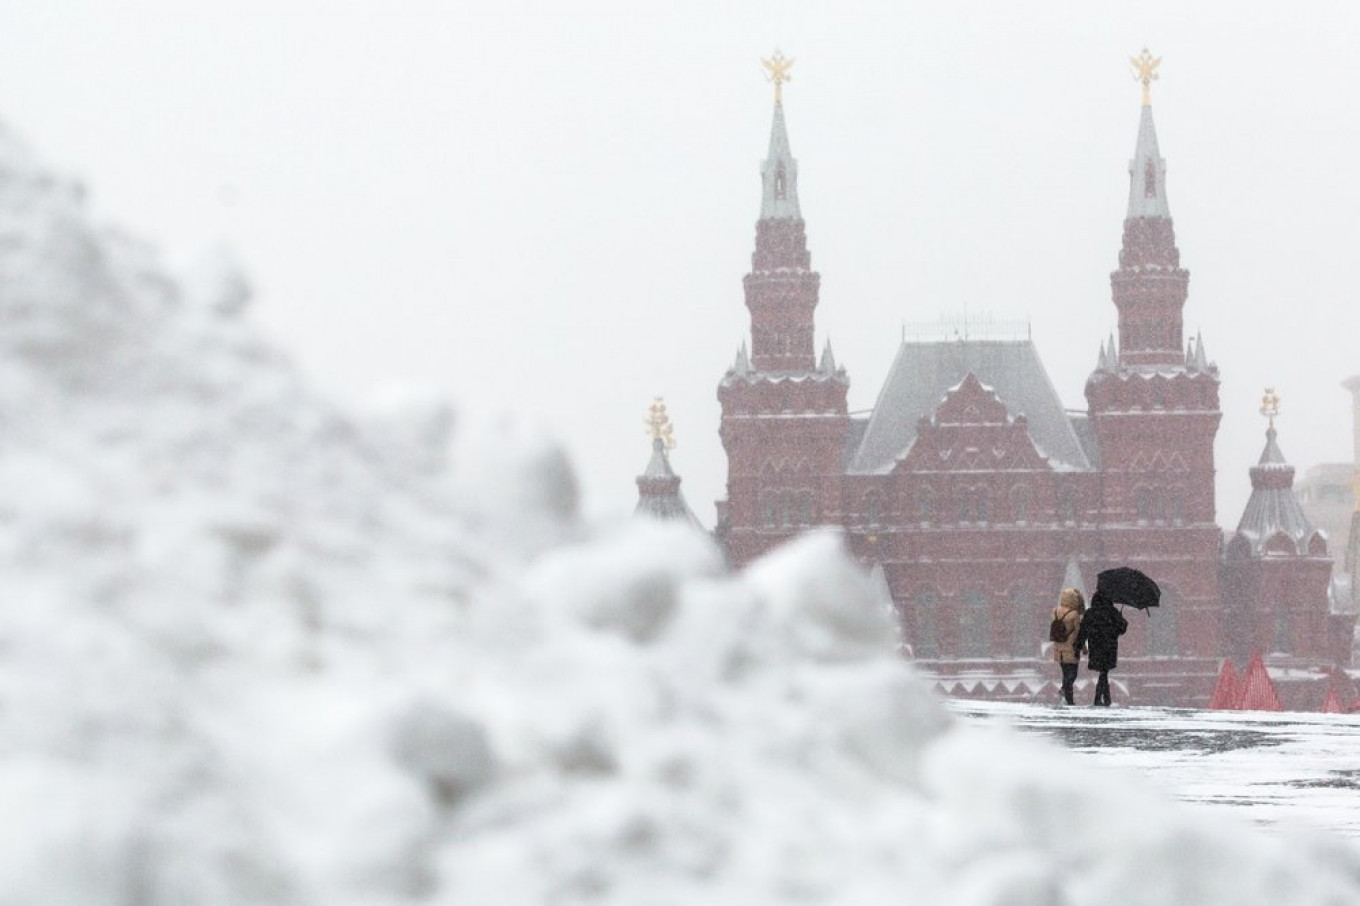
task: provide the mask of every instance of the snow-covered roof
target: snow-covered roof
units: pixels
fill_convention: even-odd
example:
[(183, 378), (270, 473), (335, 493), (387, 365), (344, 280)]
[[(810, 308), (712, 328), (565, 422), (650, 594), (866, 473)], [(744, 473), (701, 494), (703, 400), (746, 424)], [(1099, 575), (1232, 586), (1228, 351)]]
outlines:
[(644, 515), (667, 520), (681, 520), (700, 528), (700, 522), (688, 506), (679, 488), (682, 479), (674, 472), (669, 462), (665, 441), (655, 437), (651, 457), (642, 475), (638, 476), (639, 499), (634, 511), (635, 515)]
[(851, 469), (858, 473), (886, 473), (915, 441), (917, 421), (932, 414), (950, 388), (958, 385), (970, 372), (994, 391), (1011, 416), (1026, 415), (1032, 440), (1058, 466), (1088, 471), (1092, 464), (1046, 372), (1031, 340), (954, 340), (923, 342), (904, 341), (885, 381)]
[(1277, 431), (1272, 426), (1268, 429), (1266, 442), (1257, 465), (1251, 468), (1250, 473), (1253, 489), (1235, 534), (1249, 542), (1252, 555), (1259, 555), (1272, 540), (1283, 537), (1288, 539), (1295, 553), (1306, 554), (1310, 543), (1317, 531), (1304, 512), (1293, 490), (1294, 468), (1288, 464), (1277, 442)]

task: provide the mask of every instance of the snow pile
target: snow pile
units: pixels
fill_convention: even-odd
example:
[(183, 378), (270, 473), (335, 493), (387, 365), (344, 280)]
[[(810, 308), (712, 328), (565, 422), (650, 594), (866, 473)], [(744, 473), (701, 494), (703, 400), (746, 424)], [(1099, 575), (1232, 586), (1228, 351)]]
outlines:
[(404, 394), (351, 419), (321, 401), (241, 320), (249, 287), (230, 267), (200, 275), (187, 290), (164, 276), (142, 246), (87, 224), (77, 191), (45, 174), (12, 138), (0, 132), (0, 903), (193, 904), (892, 903), (922, 898), (954, 904), (1352, 902), (1360, 888), (1360, 860), (1338, 844), (1309, 837), (1282, 842), (1172, 804), (1131, 777), (1099, 773), (1040, 741), (954, 721), (898, 658), (886, 602), (830, 535), (809, 538), (731, 576), (708, 540), (683, 528), (642, 524), (594, 533), (577, 524), (575, 483), (561, 450), (517, 425), (459, 426), (442, 406)]

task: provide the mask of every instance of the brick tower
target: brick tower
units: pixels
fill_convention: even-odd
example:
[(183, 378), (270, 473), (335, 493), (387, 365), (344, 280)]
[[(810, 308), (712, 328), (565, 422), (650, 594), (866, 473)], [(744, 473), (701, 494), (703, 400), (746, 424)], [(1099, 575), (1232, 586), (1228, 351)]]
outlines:
[(1089, 415), (1099, 441), (1102, 474), (1102, 561), (1128, 563), (1157, 576), (1165, 593), (1158, 621), (1135, 621), (1129, 637), (1130, 654), (1216, 656), (1220, 651), (1216, 562), (1220, 535), (1215, 521), (1213, 444), (1220, 418), (1217, 368), (1209, 362), (1201, 337), (1183, 348), (1183, 313), (1190, 275), (1181, 265), (1166, 190), (1166, 164), (1159, 151), (1148, 88), (1158, 62), (1145, 51), (1137, 62), (1145, 89), (1134, 156), (1129, 165), (1130, 193), (1118, 269), (1111, 274), (1112, 297), (1118, 313), (1118, 343), (1102, 344), (1099, 363), (1085, 386)]
[(751, 271), (744, 279), (745, 301), (751, 320), (750, 355), (744, 343), (717, 389), (722, 409), (720, 436), (728, 458), (727, 500), (718, 502), (718, 535), (734, 564), (740, 565), (810, 525), (840, 522), (843, 451), (849, 426), (846, 398), (849, 381), (843, 368), (837, 367), (828, 342), (819, 363), (814, 352), (814, 312), (819, 300), (819, 275), (811, 269), (804, 221), (799, 207), (797, 162), (792, 156), (782, 103), (782, 86), (792, 62), (777, 54), (765, 63), (776, 91), (768, 154), (761, 168), (762, 196)]

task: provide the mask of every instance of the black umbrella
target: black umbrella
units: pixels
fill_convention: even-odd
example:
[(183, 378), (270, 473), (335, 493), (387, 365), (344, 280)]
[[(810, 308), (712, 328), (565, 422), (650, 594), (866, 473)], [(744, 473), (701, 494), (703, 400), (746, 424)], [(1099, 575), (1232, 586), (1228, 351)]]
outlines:
[(1099, 572), (1096, 593), (1104, 596), (1113, 602), (1145, 610), (1159, 606), (1160, 596), (1160, 589), (1156, 582), (1139, 570), (1129, 567), (1118, 567)]

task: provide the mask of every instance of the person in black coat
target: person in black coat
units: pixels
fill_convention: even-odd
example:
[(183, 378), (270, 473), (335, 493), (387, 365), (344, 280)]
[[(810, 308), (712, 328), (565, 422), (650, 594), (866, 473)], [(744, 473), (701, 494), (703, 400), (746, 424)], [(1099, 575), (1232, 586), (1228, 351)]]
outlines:
[(1110, 696), (1108, 672), (1117, 667), (1118, 639), (1128, 628), (1128, 623), (1124, 616), (1114, 608), (1112, 601), (1098, 590), (1091, 597), (1090, 606), (1082, 620), (1074, 648), (1079, 651), (1084, 643), (1088, 649), (1088, 669), (1099, 672), (1093, 705), (1110, 706)]

